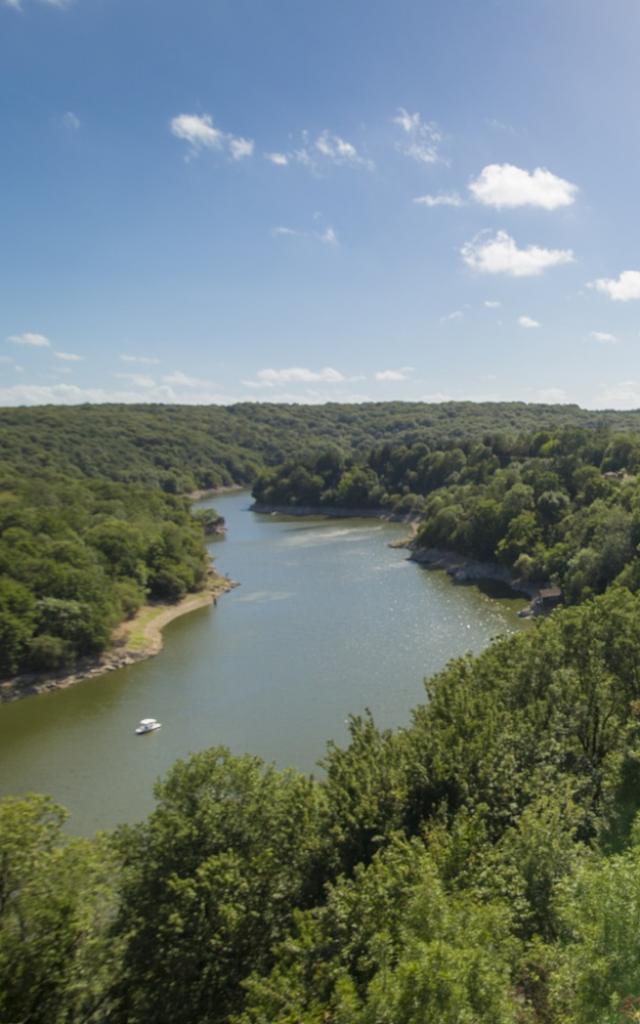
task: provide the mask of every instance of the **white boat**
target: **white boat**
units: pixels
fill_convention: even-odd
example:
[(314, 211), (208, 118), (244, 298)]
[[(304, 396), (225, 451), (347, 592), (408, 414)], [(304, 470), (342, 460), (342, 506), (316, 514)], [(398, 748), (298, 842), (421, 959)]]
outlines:
[(152, 718), (146, 718), (141, 720), (134, 732), (138, 735), (142, 735), (157, 730), (161, 727), (161, 723)]

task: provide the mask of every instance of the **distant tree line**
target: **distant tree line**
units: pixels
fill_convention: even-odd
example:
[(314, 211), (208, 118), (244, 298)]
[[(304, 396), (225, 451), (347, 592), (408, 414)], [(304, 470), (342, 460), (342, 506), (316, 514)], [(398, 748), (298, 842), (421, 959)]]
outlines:
[(543, 429), (556, 432), (566, 425), (620, 432), (640, 432), (640, 412), (591, 412), (575, 406), (458, 402), (434, 404), (395, 402), (350, 404), (328, 403), (320, 406), (250, 403), (225, 406), (116, 405), (52, 406), (0, 410), (0, 465), (20, 473), (37, 474), (43, 470), (61, 474), (149, 484), (174, 494), (238, 483), (252, 483), (261, 468), (278, 465), (302, 452), (335, 446), (360, 460), (375, 445), (386, 441), (408, 447), (420, 442), (436, 449), (496, 433), (511, 439)]

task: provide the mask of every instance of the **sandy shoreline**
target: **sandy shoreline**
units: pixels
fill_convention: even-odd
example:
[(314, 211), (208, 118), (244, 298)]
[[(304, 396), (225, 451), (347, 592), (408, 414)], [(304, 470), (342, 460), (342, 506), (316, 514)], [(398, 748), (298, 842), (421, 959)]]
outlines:
[(112, 646), (96, 658), (88, 659), (69, 673), (42, 673), (26, 674), (0, 683), (0, 704), (43, 693), (68, 687), (84, 680), (98, 678), (109, 672), (159, 654), (163, 647), (163, 629), (172, 621), (196, 610), (216, 603), (218, 597), (238, 585), (227, 577), (212, 572), (205, 590), (187, 595), (177, 604), (151, 604), (141, 607), (133, 618), (122, 623), (114, 630)]

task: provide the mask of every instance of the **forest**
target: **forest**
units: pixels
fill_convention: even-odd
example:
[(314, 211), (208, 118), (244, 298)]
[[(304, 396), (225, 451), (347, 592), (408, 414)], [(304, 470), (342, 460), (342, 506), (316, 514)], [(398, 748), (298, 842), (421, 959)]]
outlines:
[[(448, 543), (464, 552), (500, 557), (530, 579), (559, 574), (573, 560), (567, 587), (569, 594), (598, 593), (624, 569), (631, 584), (635, 563), (630, 554), (635, 544), (634, 488), (616, 486), (601, 475), (608, 466), (633, 472), (637, 461), (635, 434), (618, 435), (614, 429), (640, 427), (640, 418), (634, 413), (590, 413), (571, 406), (378, 403), (359, 406), (283, 406), (256, 404), (222, 407), (120, 406), (49, 407), (0, 410), (0, 679), (20, 673), (62, 671), (106, 649), (114, 627), (148, 601), (175, 601), (204, 584), (207, 566), (205, 539), (211, 524), (191, 519), (186, 496), (194, 490), (253, 483), (258, 501), (374, 507), (424, 516), (419, 542)], [(598, 551), (598, 535), (608, 534), (607, 552)], [(526, 434), (536, 425), (547, 431)]]
[(487, 434), (480, 439), (453, 440), (439, 448), (420, 441), (410, 445), (383, 441), (359, 456), (348, 456), (336, 447), (308, 453), (259, 474), (252, 490), (259, 508), (301, 506), (374, 510), (414, 519), (418, 524), (414, 547), (448, 549), (479, 560), (497, 562), (511, 570), (515, 578), (539, 584), (550, 580), (562, 586), (569, 604), (603, 592), (614, 581), (635, 590), (640, 586), (640, 479), (640, 437), (636, 434), (565, 426), (556, 431), (543, 430), (521, 435)]
[(352, 405), (333, 403), (319, 406), (249, 403), (228, 406), (100, 405), (0, 409), (0, 466), (35, 475), (44, 469), (65, 475), (94, 477), (155, 485), (173, 494), (237, 483), (251, 483), (262, 467), (279, 465), (287, 458), (332, 444), (349, 453), (366, 452), (375, 444), (386, 440), (408, 445), (421, 441), (435, 448), (459, 439), (465, 441), (494, 432), (510, 436), (571, 425), (593, 429), (601, 427), (620, 432), (640, 431), (640, 412), (591, 412), (572, 405), (453, 402), (437, 404), (383, 402)]
[(0, 800), (0, 1023), (5, 1024), (398, 1024), (624, 1024), (640, 1020), (640, 565), (640, 435), (638, 414), (592, 414), (568, 407), (482, 407), (383, 406), (309, 408), (257, 406), (225, 409), (111, 408), (4, 410), (0, 493), (0, 642), (5, 668), (73, 658), (106, 642), (110, 626), (150, 596), (171, 600), (201, 585), (206, 568), (204, 524), (192, 516), (186, 492), (207, 482), (253, 484), (255, 498), (265, 504), (342, 505), (417, 517), (417, 542), (496, 560), (531, 580), (558, 579), (568, 603), (522, 633), (497, 640), (481, 655), (458, 658), (425, 684), (425, 697), (405, 729), (380, 730), (368, 714), (352, 718), (348, 746), (329, 744), (318, 779), (214, 747), (177, 762), (156, 788), (156, 808), (144, 822), (82, 840), (64, 830), (65, 812), (44, 796)]
[(108, 645), (114, 627), (148, 601), (174, 602), (204, 585), (208, 566), (203, 525), (191, 512), (189, 501), (154, 488), (94, 478), (84, 479), (45, 473), (38, 475), (0, 474), (0, 678), (24, 671), (57, 671), (74, 666), (80, 658), (98, 654)]
[(610, 1024), (637, 1020), (640, 986), (640, 823), (637, 818), (640, 787), (640, 597), (615, 586), (604, 595), (554, 614), (529, 632), (498, 641), (479, 657), (459, 658), (426, 684), (426, 696), (407, 729), (381, 732), (367, 715), (351, 722), (351, 742), (344, 750), (329, 744), (321, 782), (216, 748), (177, 763), (156, 788), (157, 807), (145, 822), (88, 840), (70, 838), (61, 831), (65, 813), (42, 796), (0, 802), (0, 1021), (213, 1024), (423, 1024)]

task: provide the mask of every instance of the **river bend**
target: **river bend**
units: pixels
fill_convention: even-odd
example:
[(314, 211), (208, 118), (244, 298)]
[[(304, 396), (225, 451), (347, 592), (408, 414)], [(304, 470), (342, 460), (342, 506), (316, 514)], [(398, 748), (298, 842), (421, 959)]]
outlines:
[[(70, 830), (85, 834), (123, 821), (137, 821), (153, 807), (152, 784), (178, 758), (211, 745), (226, 744), (236, 753), (250, 751), (278, 764), (313, 772), (329, 738), (345, 741), (347, 716), (369, 707), (380, 726), (406, 725), (411, 708), (423, 699), (422, 679), (438, 670), (453, 656), (483, 649), (495, 635), (523, 627), (516, 614), (525, 601), (513, 597), (494, 599), (475, 587), (453, 585), (447, 576), (407, 561), (405, 551), (389, 547), (407, 528), (375, 520), (293, 519), (250, 513), (248, 493), (224, 494), (199, 506), (215, 505), (227, 519), (228, 535), (210, 546), (218, 568), (242, 584), (217, 603), (174, 622), (165, 630), (165, 649), (159, 656), (76, 686), (0, 707), (0, 795), (47, 791), (71, 811)], [(155, 717), (163, 723), (161, 731), (138, 739), (132, 730), (141, 717)]]

